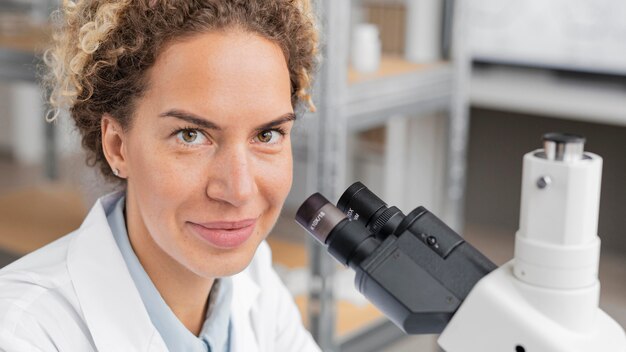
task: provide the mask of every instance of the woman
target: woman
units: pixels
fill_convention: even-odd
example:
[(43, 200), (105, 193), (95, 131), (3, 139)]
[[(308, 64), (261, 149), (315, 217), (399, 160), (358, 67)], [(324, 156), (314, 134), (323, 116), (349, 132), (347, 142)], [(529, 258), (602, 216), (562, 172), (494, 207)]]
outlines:
[(75, 121), (92, 164), (99, 167), (105, 177), (122, 182), (123, 191), (100, 198), (78, 230), (0, 270), (0, 351), (319, 351), (301, 321), (293, 301), (271, 267), (270, 251), (264, 240), (275, 223), (292, 182), (290, 133), (299, 103), (310, 103), (308, 74), (314, 69), (317, 39), (307, 2), (292, 0), (93, 0), (64, 3), (56, 45), (47, 55), (53, 84), (51, 101), (58, 108), (66, 107)]

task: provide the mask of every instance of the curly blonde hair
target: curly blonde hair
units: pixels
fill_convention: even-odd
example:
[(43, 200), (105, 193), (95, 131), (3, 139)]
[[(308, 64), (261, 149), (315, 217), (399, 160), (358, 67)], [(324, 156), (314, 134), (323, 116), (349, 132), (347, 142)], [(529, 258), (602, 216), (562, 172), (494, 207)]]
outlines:
[(102, 151), (100, 126), (102, 116), (107, 113), (117, 120), (123, 128), (128, 128), (132, 122), (135, 102), (147, 88), (147, 71), (154, 64), (161, 49), (175, 39), (209, 31), (237, 28), (256, 33), (278, 44), (284, 53), (289, 70), (291, 85), (291, 99), (294, 110), (301, 103), (306, 103), (311, 111), (316, 111), (310, 96), (311, 82), (310, 76), (317, 66), (317, 31), (309, 0), (88, 0), (78, 1), (64, 0), (56, 15), (53, 47), (46, 52), (44, 58), (48, 71), (44, 81), (51, 93), (48, 120), (53, 122), (62, 110), (68, 109), (82, 136), (82, 144), (88, 153), (87, 161), (90, 166), (99, 166), (105, 178), (114, 179)]

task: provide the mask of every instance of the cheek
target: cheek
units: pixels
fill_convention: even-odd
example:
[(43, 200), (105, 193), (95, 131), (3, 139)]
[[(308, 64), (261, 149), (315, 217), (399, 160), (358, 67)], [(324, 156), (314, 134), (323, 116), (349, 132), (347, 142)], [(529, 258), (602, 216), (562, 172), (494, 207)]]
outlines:
[(260, 176), (257, 180), (257, 185), (259, 189), (259, 194), (265, 209), (258, 228), (259, 234), (259, 241), (267, 237), (276, 223), (281, 212), (285, 200), (290, 190), (292, 182), (292, 165), (291, 154), (289, 156), (271, 163), (265, 164), (260, 170)]
[(194, 195), (197, 197), (201, 188), (201, 180), (206, 179), (202, 175), (207, 170), (200, 165), (199, 157), (181, 156), (169, 150), (159, 141), (154, 138), (144, 138), (135, 138), (129, 148), (128, 158), (129, 172), (128, 187), (133, 190), (134, 195), (142, 206), (142, 212), (147, 222), (146, 226), (154, 226), (157, 222), (159, 227), (168, 228), (175, 225), (175, 217), (180, 210)]
[(153, 193), (175, 198), (177, 194), (184, 194), (187, 185), (191, 185), (193, 180), (198, 180), (203, 170), (196, 157), (182, 156), (177, 154), (168, 149), (167, 144), (152, 136), (136, 136), (129, 148), (128, 159), (130, 171), (129, 178), (129, 182), (134, 182), (138, 187), (150, 190)]
[(263, 168), (260, 173), (262, 178), (259, 187), (261, 191), (265, 196), (272, 207), (277, 207), (279, 212), (290, 190), (292, 182), (292, 157), (290, 152), (277, 159), (273, 162), (264, 164)]

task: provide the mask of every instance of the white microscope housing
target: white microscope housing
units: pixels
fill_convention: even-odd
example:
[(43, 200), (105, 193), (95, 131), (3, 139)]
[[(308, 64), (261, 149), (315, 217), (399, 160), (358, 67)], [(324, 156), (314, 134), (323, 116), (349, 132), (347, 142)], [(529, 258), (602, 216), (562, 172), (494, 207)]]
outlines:
[(448, 352), (626, 352), (626, 336), (622, 327), (599, 308), (600, 284), (598, 278), (600, 243), (597, 231), (602, 165), (602, 157), (584, 151), (584, 138), (575, 135), (551, 133), (544, 136), (544, 148), (528, 153), (524, 157), (519, 231), (516, 235), (514, 259), (492, 272), (478, 282), (445, 329), (438, 340), (441, 347)]

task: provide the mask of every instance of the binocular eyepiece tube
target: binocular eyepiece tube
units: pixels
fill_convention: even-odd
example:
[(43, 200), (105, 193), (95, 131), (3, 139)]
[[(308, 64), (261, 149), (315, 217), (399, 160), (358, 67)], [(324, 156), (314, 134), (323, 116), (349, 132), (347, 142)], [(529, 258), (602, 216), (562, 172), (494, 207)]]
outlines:
[(353, 221), (345, 214), (319, 193), (315, 193), (306, 200), (296, 213), (296, 221), (308, 232), (322, 244), (328, 247), (329, 253), (342, 264), (348, 266), (356, 259), (361, 259), (370, 254), (381, 243), (368, 232), (364, 225), (356, 221)]
[(423, 207), (416, 208), (406, 216), (395, 206), (388, 207), (382, 200), (361, 183), (357, 182), (349, 187), (340, 198), (337, 207), (319, 193), (311, 195), (297, 211), (296, 220), (304, 229), (320, 242), (335, 259), (356, 272), (355, 281), (356, 288), (384, 313), (399, 327), (408, 333), (441, 333), (460, 304), (478, 280), (497, 267), (465, 241), (444, 223)]

